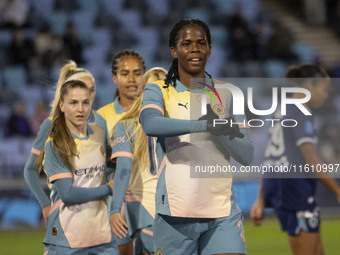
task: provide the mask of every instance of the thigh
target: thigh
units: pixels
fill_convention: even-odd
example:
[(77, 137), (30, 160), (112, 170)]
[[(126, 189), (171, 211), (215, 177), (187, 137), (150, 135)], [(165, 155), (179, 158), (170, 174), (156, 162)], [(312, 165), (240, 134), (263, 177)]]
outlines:
[(199, 229), (200, 223), (195, 219), (181, 218), (162, 215), (156, 214), (154, 225), (154, 232), (155, 254), (160, 255), (164, 254), (169, 255), (190, 254), (192, 255), (197, 254), (198, 241), (200, 233)]
[(299, 234), (293, 236), (289, 236), (289, 241), (291, 248), (292, 251), (294, 255), (303, 255), (307, 254), (312, 255), (319, 255), (323, 254), (323, 252), (320, 233), (316, 233), (306, 232), (302, 229)]
[(209, 230), (204, 233), (201, 237), (199, 243), (199, 254), (205, 255), (216, 254), (246, 254), (246, 250), (244, 233), (243, 224), (243, 217), (241, 213), (236, 214), (231, 216), (215, 219), (211, 221)]
[(134, 250), (134, 254), (141, 254), (145, 253), (154, 252), (154, 245), (153, 232), (153, 228), (151, 225), (150, 227), (144, 228), (142, 229), (137, 231), (134, 236), (135, 237)]
[(50, 244), (45, 244), (45, 246), (44, 255), (81, 255), (88, 254), (88, 248), (72, 248), (60, 246), (58, 246)]
[(95, 246), (88, 248), (89, 252), (85, 254), (94, 255), (98, 254), (105, 255), (119, 255), (118, 247), (117, 246), (114, 242), (110, 242), (110, 243), (100, 245), (96, 246)]

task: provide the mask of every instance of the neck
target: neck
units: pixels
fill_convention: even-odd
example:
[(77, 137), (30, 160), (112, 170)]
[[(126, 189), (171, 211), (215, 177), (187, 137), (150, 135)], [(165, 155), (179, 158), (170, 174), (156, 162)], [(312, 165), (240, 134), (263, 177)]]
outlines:
[(76, 126), (72, 124), (72, 123), (67, 120), (66, 119), (66, 124), (70, 131), (71, 132), (76, 135), (76, 136), (80, 138), (88, 136), (87, 135), (87, 122), (85, 125), (81, 126)]
[(136, 100), (125, 97), (121, 97), (120, 95), (119, 100), (119, 104), (127, 111), (128, 111), (134, 102)]
[(182, 72), (179, 68), (179, 70), (180, 82), (186, 87), (189, 89), (191, 88), (190, 85), (191, 85), (190, 83), (190, 79), (195, 78), (202, 78), (206, 77), (204, 75), (204, 69), (202, 72), (195, 74), (190, 74)]

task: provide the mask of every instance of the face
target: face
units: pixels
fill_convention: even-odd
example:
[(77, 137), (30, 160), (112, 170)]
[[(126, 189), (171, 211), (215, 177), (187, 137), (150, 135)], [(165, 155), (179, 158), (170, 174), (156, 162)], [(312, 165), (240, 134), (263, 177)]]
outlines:
[(88, 76), (86, 77), (82, 77), (78, 79), (82, 81), (87, 85), (87, 86), (90, 92), (90, 97), (91, 103), (92, 105), (95, 99), (96, 91), (95, 81), (94, 81), (93, 77)]
[(306, 87), (311, 93), (311, 98), (307, 105), (311, 107), (312, 108), (318, 108), (322, 106), (325, 102), (327, 99), (329, 95), (330, 85), (330, 78), (326, 78), (324, 79), (320, 79), (315, 83), (308, 83), (306, 86)]
[(139, 60), (135, 57), (131, 56), (121, 58), (118, 62), (118, 66), (117, 71), (112, 77), (114, 82), (117, 86), (121, 98), (126, 98), (130, 100), (134, 100), (141, 94), (142, 86), (143, 67)]
[(204, 77), (205, 66), (207, 62), (207, 60), (211, 53), (211, 45), (209, 45), (204, 29), (198, 25), (192, 25), (187, 27), (186, 27), (179, 31), (177, 44), (175, 48), (171, 48), (172, 57), (178, 59), (178, 69), (180, 77), (187, 75), (193, 77)]
[(87, 120), (90, 114), (91, 108), (91, 103), (90, 94), (88, 90), (83, 88), (72, 88), (74, 89), (69, 89), (63, 100), (59, 105), (62, 112), (64, 113), (66, 122), (69, 125), (79, 128), (85, 127), (87, 124)]

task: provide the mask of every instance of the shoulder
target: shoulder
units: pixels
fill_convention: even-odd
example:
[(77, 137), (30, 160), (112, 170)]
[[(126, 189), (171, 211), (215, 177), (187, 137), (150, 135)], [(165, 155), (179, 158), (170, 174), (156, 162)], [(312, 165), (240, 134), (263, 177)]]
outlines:
[(113, 110), (114, 112), (114, 102), (111, 103), (106, 105), (102, 107), (96, 111), (96, 118), (98, 114), (102, 116), (103, 117), (111, 113), (112, 113)]

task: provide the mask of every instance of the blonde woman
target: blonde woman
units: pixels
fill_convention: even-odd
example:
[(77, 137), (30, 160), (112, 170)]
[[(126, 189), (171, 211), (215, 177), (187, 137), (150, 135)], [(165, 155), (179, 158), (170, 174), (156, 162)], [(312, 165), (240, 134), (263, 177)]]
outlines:
[[(52, 120), (52, 114), (58, 106), (60, 95), (60, 90), (63, 83), (67, 80), (80, 80), (84, 82), (87, 86), (90, 92), (90, 99), (92, 104), (95, 98), (95, 81), (92, 75), (88, 70), (81, 68), (77, 67), (77, 65), (74, 61), (70, 61), (62, 67), (55, 91), (55, 96), (53, 101), (51, 104), (51, 112), (50, 117), (46, 118), (40, 127), (39, 131), (24, 169), (24, 176), (27, 183), (29, 187), (38, 201), (42, 209), (42, 213), (47, 226), (48, 219), (48, 215), (50, 210), (51, 204), (50, 200), (44, 191), (39, 179), (38, 170), (39, 166), (35, 163), (37, 159), (44, 147), (51, 126)], [(95, 112), (91, 111), (90, 116), (88, 120), (90, 122), (94, 122), (94, 113)]]
[(45, 254), (105, 254), (109, 255), (119, 254), (117, 246), (113, 238), (107, 213), (107, 202), (105, 198), (112, 194), (112, 188), (109, 184), (105, 184), (106, 176), (105, 171), (106, 167), (105, 142), (105, 133), (99, 126), (87, 123), (91, 110), (91, 97), (90, 92), (86, 84), (79, 80), (69, 80), (62, 84), (60, 91), (59, 100), (52, 114), (51, 127), (45, 148), (38, 157), (38, 165), (44, 168), (50, 184), (52, 205), (50, 210), (46, 236), (44, 240), (45, 248)]
[[(152, 140), (145, 135), (139, 123), (139, 115), (142, 103), (142, 95), (135, 102), (123, 118), (114, 126), (114, 136), (113, 140), (111, 160), (116, 160), (116, 171), (114, 181), (114, 191), (111, 208), (111, 226), (113, 231), (117, 237), (122, 238), (128, 235), (136, 239), (134, 254), (149, 254), (153, 252), (153, 234), (152, 230), (155, 214), (155, 196), (157, 177), (150, 167), (150, 157), (153, 153), (149, 153), (150, 143)], [(164, 80), (166, 76), (166, 70), (157, 67), (149, 70), (144, 74), (142, 85), (143, 90), (146, 84), (157, 80)], [(123, 219), (120, 213), (124, 198), (127, 212), (126, 216), (127, 220)]]

